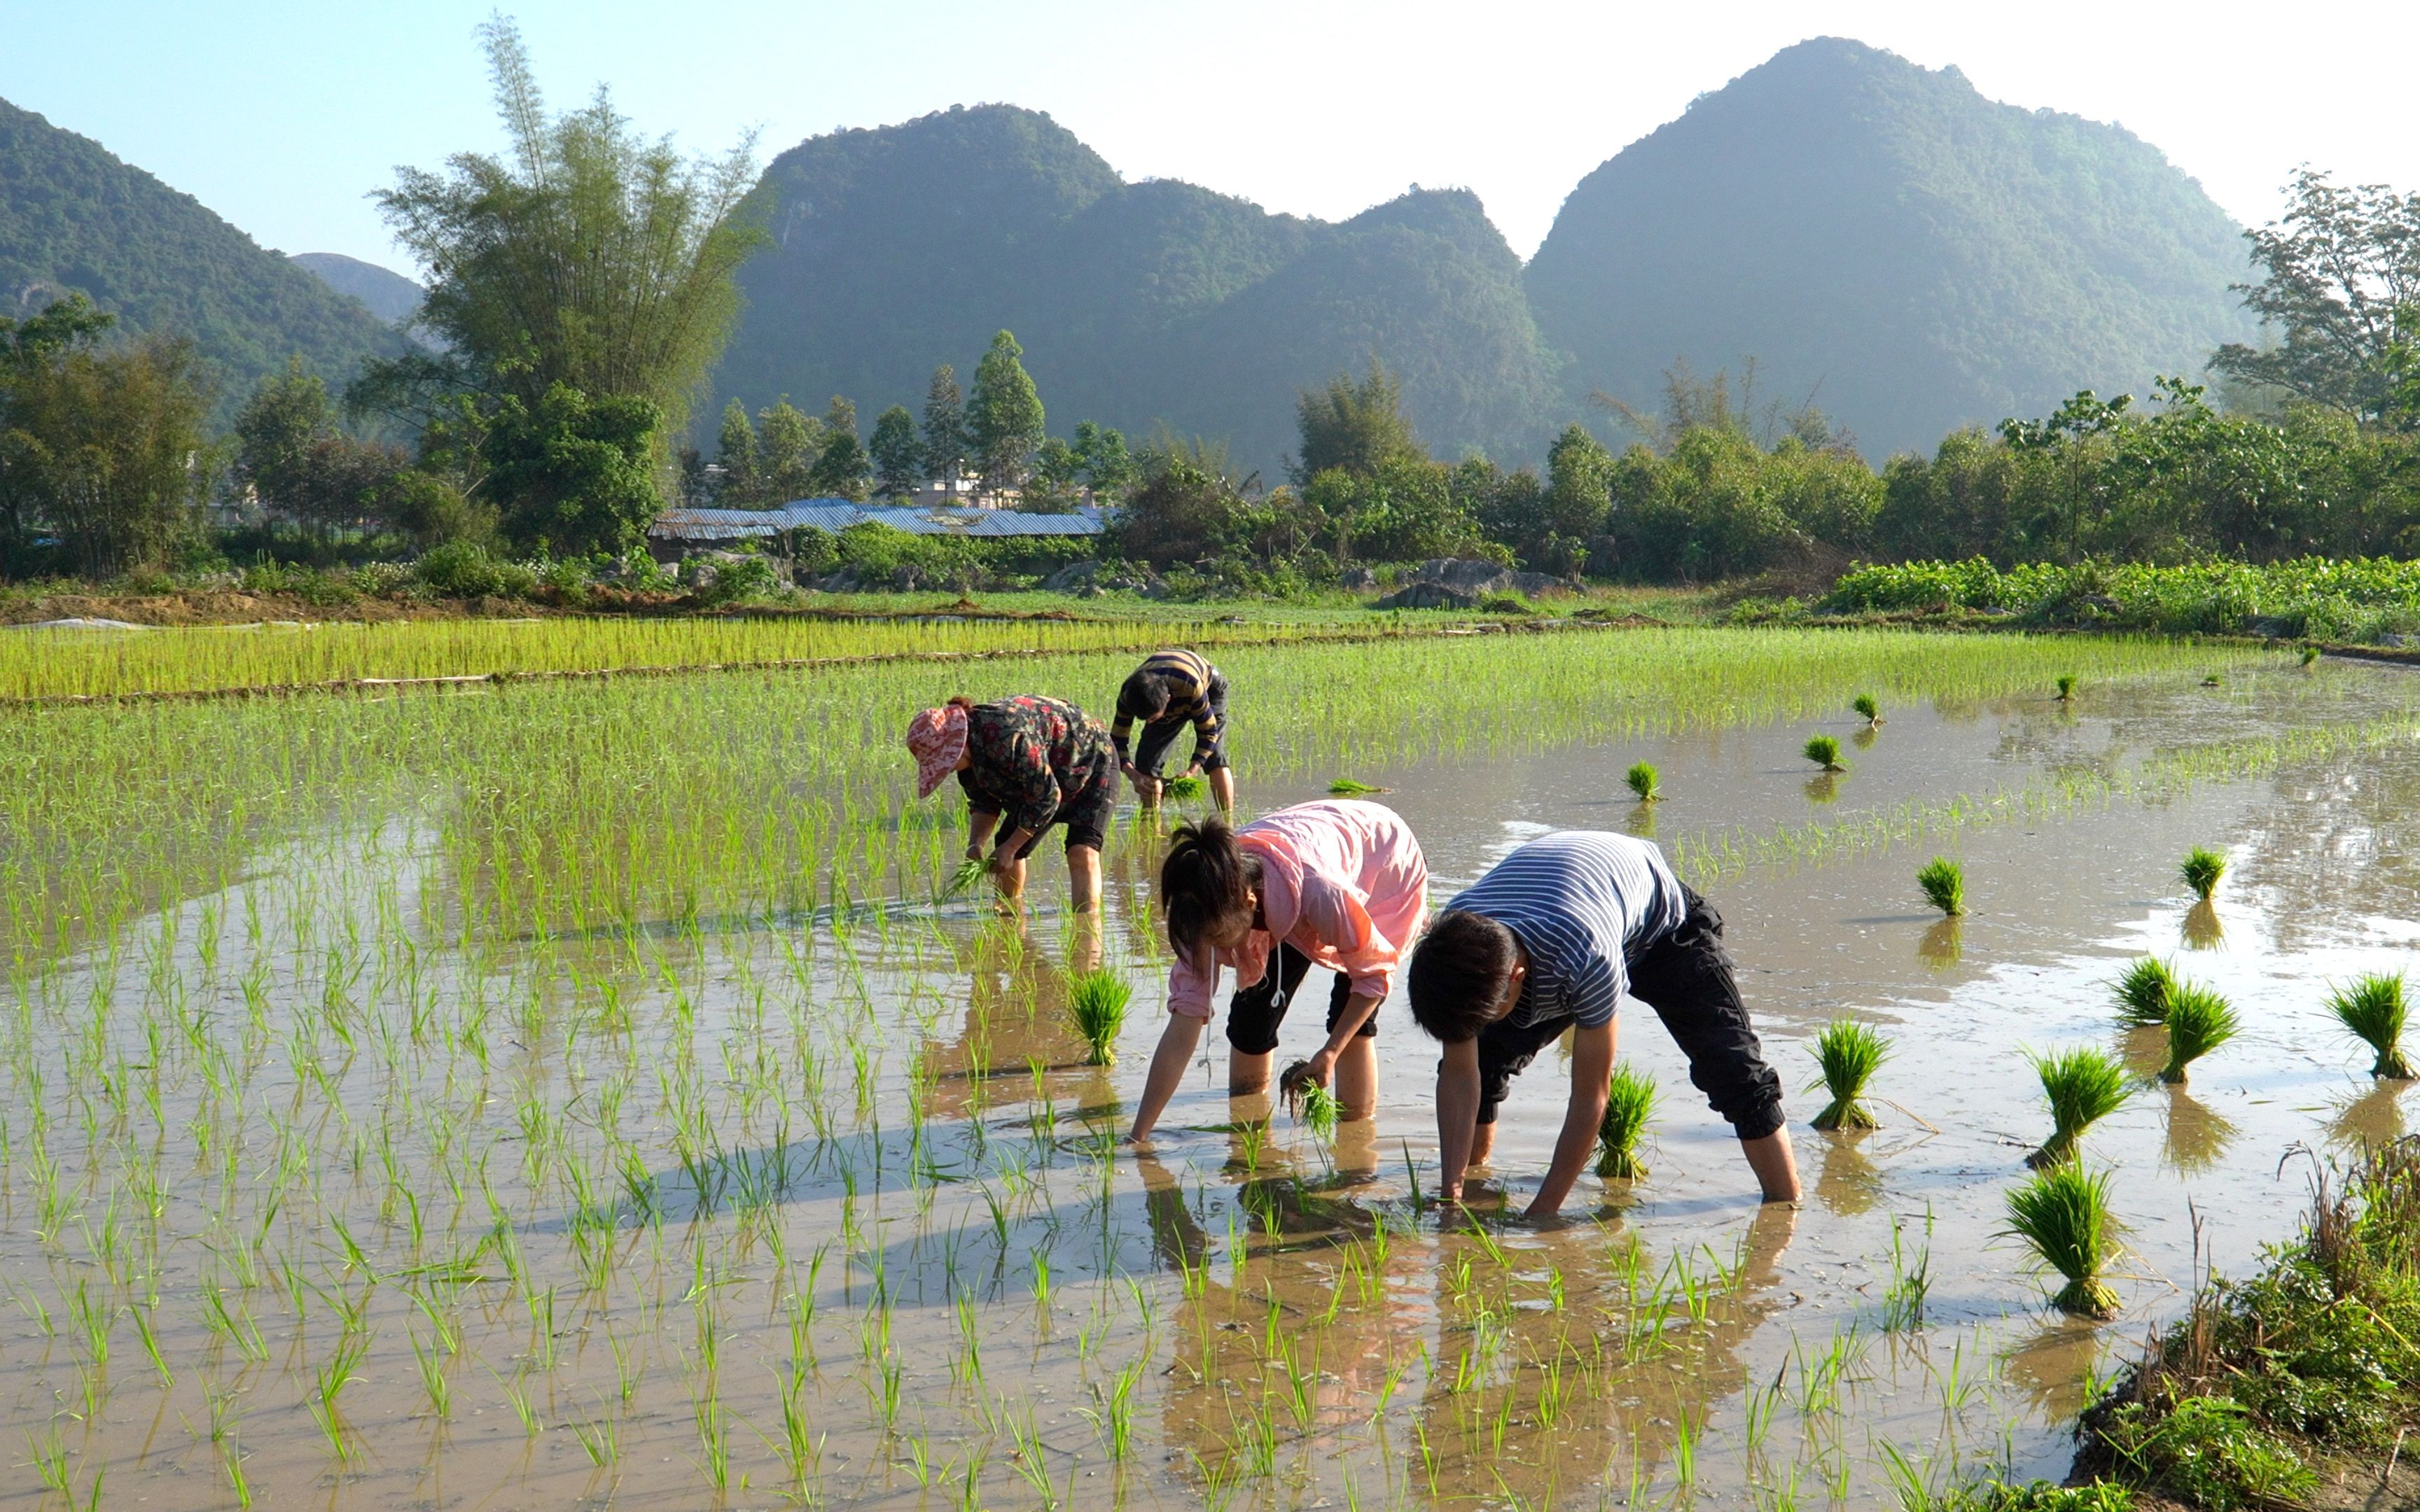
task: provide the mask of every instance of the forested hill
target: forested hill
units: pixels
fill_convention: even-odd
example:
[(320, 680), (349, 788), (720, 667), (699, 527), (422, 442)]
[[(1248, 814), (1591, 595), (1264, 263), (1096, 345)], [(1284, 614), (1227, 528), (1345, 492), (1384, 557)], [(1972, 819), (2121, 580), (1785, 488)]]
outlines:
[(400, 322), (419, 311), (427, 291), (414, 280), (381, 266), (339, 254), (326, 253), (289, 254), (289, 260), (307, 270), (339, 293), (357, 300), (382, 321)]
[(220, 381), (222, 413), (240, 400), (256, 378), (296, 355), (333, 380), (341, 381), (365, 354), (399, 350), (401, 338), (365, 307), (253, 239), (194, 199), (114, 156), (98, 144), (0, 100), (0, 316), (22, 317), (66, 292), (81, 291), (131, 332), (172, 332), (192, 337)]
[(773, 241), (741, 274), (749, 305), (718, 376), (712, 416), (727, 394), (759, 407), (784, 393), (809, 409), (842, 392), (867, 416), (894, 402), (919, 407), (934, 365), (954, 363), (963, 384), (994, 331), (1016, 331), (1057, 432), (1090, 418), (1144, 434), (1157, 424), (1230, 441), (1237, 464), (1270, 473), (1294, 442), (1294, 394), (1378, 356), (1397, 371), (1420, 437), (1444, 455), (1477, 445), (1501, 455), (1533, 453), (1564, 406), (1528, 314), (1517, 258), (1468, 193), (1417, 191), (1340, 224), (1268, 213), (1249, 202), (1173, 180), (1129, 182), (1047, 115), (994, 105), (954, 109), (896, 126), (818, 136), (781, 155), (766, 172), (756, 204)]
[(1570, 380), (1653, 410), (1664, 372), (1680, 356), (1701, 373), (1758, 358), (1760, 399), (1815, 403), (1853, 428), (1869, 455), (1931, 444), (1957, 424), (2043, 413), (2078, 388), (2142, 392), (2155, 373), (2198, 374), (2212, 348), (2248, 330), (2227, 285), (2247, 277), (2246, 246), (2236, 224), (2156, 149), (2119, 127), (1986, 100), (1955, 68), (1932, 71), (1854, 41), (1821, 38), (1787, 49), (1600, 166), (1575, 188), (1526, 274), (1530, 301), (1546, 341), (1575, 358)]

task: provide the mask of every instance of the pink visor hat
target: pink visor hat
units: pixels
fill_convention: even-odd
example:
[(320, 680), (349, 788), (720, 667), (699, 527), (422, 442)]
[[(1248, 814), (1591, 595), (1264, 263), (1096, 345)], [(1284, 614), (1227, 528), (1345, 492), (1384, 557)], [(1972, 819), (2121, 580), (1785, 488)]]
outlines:
[(906, 736), (907, 746), (918, 762), (918, 797), (927, 797), (954, 772), (968, 743), (968, 716), (965, 707), (954, 704), (922, 711), (911, 718)]

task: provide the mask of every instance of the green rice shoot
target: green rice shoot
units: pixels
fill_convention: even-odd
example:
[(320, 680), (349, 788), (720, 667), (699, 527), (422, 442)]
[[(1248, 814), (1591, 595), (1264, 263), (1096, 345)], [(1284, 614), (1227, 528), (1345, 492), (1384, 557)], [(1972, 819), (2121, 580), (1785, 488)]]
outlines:
[(1641, 761), (1632, 764), (1625, 775), (1626, 784), (1639, 802), (1654, 802), (1660, 798), (1660, 776), (1658, 770), (1652, 763)]
[(1879, 703), (1873, 695), (1868, 692), (1860, 692), (1852, 700), (1851, 706), (1852, 710), (1867, 720), (1869, 725), (1877, 725), (1882, 722)]
[(2009, 1228), (2003, 1233), (2023, 1240), (2042, 1267), (2059, 1275), (2066, 1284), (2051, 1298), (2055, 1305), (2078, 1316), (2105, 1319), (2117, 1314), (2119, 1298), (2102, 1276), (2120, 1253), (2108, 1203), (2109, 1172), (2087, 1173), (2079, 1162), (2061, 1161), (2042, 1169), (2007, 1196)]
[(1955, 859), (1936, 856), (1917, 871), (1917, 881), (1929, 902), (1946, 916), (1958, 917), (1964, 914), (1962, 867)]
[(2199, 901), (2206, 903), (2211, 902), (2214, 893), (2226, 870), (2227, 862), (2222, 854), (2198, 846), (2189, 852), (2180, 865), (2179, 874)]
[(1365, 783), (1352, 778), (1337, 777), (1328, 783), (1327, 791), (1331, 795), (1343, 796), (1358, 796), (1387, 792), (1385, 788)]
[(2026, 1161), (2035, 1169), (2075, 1158), (2077, 1143), (2086, 1130), (2121, 1106), (2133, 1093), (2133, 1081), (2121, 1060), (2099, 1047), (2083, 1046), (2030, 1057), (2054, 1121), (2054, 1134)]
[(2213, 990), (2193, 983), (2180, 981), (2169, 993), (2165, 1021), (2169, 1039), (2168, 1060), (2159, 1078), (2164, 1083), (2180, 1086), (2188, 1080), (2188, 1068), (2192, 1063), (2234, 1038), (2240, 1026), (2235, 1011), (2226, 998)]
[(2073, 698), (2077, 684), (2077, 678), (2071, 674), (2061, 674), (2055, 680), (2055, 699), (2060, 702), (2071, 702)]
[(2416, 1072), (2399, 1046), (2407, 1017), (2403, 975), (2368, 974), (2333, 991), (2329, 1003), (2330, 1011), (2348, 1031), (2371, 1047), (2375, 1054), (2371, 1075), (2382, 1079), (2412, 1080)]
[(1341, 1119), (1342, 1105), (1328, 1087), (1306, 1079), (1290, 1088), (1289, 1097), (1295, 1117), (1321, 1141), (1333, 1141)]
[(1837, 738), (1828, 734), (1819, 734), (1808, 738), (1803, 748), (1803, 754), (1807, 760), (1816, 764), (1827, 772), (1839, 772), (1848, 769), (1840, 758), (1840, 747)]
[(1599, 1155), (1595, 1170), (1600, 1178), (1636, 1180), (1648, 1176), (1648, 1169), (1638, 1157), (1638, 1145), (1652, 1116), (1658, 1093), (1655, 1079), (1625, 1063), (1618, 1065), (1612, 1073), (1599, 1133)]
[(1820, 1078), (1808, 1087), (1826, 1088), (1832, 1101), (1812, 1119), (1812, 1127), (1823, 1131), (1877, 1128), (1880, 1123), (1861, 1101), (1871, 1078), (1890, 1055), (1889, 1042), (1879, 1031), (1854, 1019), (1836, 1019), (1820, 1033), (1812, 1050), (1820, 1070)]
[(944, 885), (941, 897), (945, 899), (954, 898), (966, 892), (984, 877), (988, 870), (988, 863), (983, 859), (971, 857), (964, 860), (954, 868)]
[(1207, 791), (1207, 781), (1200, 775), (1180, 775), (1168, 779), (1165, 784), (1166, 796), (1178, 801), (1195, 801), (1201, 799)]
[(1105, 966), (1078, 974), (1070, 980), (1068, 996), (1069, 1010), (1078, 1031), (1089, 1047), (1088, 1063), (1098, 1067), (1114, 1064), (1114, 1042), (1125, 1020), (1133, 987), (1125, 978)]
[(2171, 969), (2164, 962), (2147, 956), (2131, 964), (2115, 984), (2118, 1024), (2125, 1028), (2144, 1028), (2165, 1026), (2169, 995), (2178, 982)]

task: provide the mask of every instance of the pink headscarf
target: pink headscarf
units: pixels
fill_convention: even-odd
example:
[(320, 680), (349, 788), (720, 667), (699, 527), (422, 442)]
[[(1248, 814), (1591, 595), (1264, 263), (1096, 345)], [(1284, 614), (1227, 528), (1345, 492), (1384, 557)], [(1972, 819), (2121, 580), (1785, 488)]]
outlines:
[(963, 705), (952, 704), (922, 711), (911, 718), (906, 736), (906, 744), (918, 762), (918, 798), (927, 797), (954, 772), (968, 744), (968, 711)]

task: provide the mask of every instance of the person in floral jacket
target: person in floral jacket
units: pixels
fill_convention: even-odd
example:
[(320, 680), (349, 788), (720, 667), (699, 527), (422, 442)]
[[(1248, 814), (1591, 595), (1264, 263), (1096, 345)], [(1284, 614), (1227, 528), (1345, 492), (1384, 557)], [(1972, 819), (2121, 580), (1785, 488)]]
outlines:
[(968, 859), (985, 860), (984, 845), (998, 836), (987, 863), (997, 887), (1012, 902), (1022, 896), (1028, 857), (1052, 825), (1064, 825), (1072, 910), (1088, 914), (1096, 907), (1100, 889), (1100, 857), (1115, 801), (1119, 764), (1104, 727), (1070, 702), (1042, 696), (1021, 695), (978, 705), (962, 697), (912, 717), (906, 743), (919, 764), (918, 797), (929, 796), (951, 773), (956, 774), (970, 803)]

